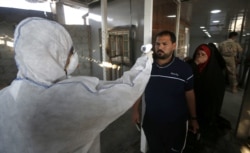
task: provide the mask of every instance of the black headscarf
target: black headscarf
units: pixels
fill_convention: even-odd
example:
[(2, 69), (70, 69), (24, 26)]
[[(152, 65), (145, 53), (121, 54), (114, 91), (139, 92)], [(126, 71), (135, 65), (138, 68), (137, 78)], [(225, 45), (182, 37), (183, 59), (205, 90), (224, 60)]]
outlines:
[[(194, 88), (196, 99), (196, 105), (198, 120), (202, 127), (203, 125), (208, 126), (206, 125), (216, 121), (216, 117), (219, 116), (221, 108), (223, 101), (225, 89), (225, 78), (223, 72), (216, 56), (215, 50), (212, 49), (209, 45), (205, 44), (200, 44), (197, 48), (195, 52), (194, 51), (193, 59), (189, 62), (193, 69), (194, 77)], [(199, 72), (198, 67), (194, 62), (196, 52), (202, 46), (206, 46), (210, 51), (211, 52), (209, 60), (204, 68), (202, 72)]]

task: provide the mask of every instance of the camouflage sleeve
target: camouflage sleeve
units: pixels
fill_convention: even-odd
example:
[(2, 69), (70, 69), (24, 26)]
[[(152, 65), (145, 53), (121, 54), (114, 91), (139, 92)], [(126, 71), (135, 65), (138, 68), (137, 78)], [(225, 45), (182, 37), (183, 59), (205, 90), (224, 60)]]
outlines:
[(237, 52), (241, 53), (243, 50), (240, 44), (238, 43), (236, 43), (237, 48)]

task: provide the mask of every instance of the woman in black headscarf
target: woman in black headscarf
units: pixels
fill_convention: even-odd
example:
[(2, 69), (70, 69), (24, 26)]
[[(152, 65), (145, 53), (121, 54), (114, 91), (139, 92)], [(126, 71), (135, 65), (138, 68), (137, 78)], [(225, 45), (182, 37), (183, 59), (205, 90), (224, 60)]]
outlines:
[(225, 78), (223, 72), (216, 56), (215, 52), (209, 45), (205, 44), (200, 44), (196, 49), (194, 53), (193, 58), (189, 63), (190, 63), (193, 69), (194, 77), (194, 87), (196, 99), (196, 107), (197, 111), (198, 121), (201, 127), (207, 127), (215, 123), (216, 119), (220, 115), (220, 111), (223, 100), (225, 89)]

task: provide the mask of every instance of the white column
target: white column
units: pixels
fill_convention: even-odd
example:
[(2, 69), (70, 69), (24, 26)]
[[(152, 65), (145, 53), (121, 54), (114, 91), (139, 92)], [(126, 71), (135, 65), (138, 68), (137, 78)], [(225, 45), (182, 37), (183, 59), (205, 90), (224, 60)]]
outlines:
[(178, 47), (179, 33), (180, 22), (181, 8), (181, 4), (180, 0), (175, 0), (177, 5), (177, 10), (176, 14), (177, 12), (176, 19), (176, 33), (175, 31), (176, 35), (176, 48), (178, 51)]
[[(144, 3), (144, 36), (143, 43), (146, 44), (152, 43), (152, 31), (153, 15), (153, 0), (145, 0)], [(141, 136), (140, 149), (142, 153), (146, 153), (147, 151), (147, 144), (145, 135), (143, 130), (141, 127)], [(145, 110), (145, 102), (143, 99), (142, 106), (142, 116), (144, 116)]]
[(146, 44), (151, 43), (152, 41), (152, 26), (153, 18), (152, 20), (153, 16), (153, 0), (145, 0), (144, 3), (144, 38), (143, 43)]
[[(102, 42), (102, 63), (105, 63), (106, 61), (106, 53), (107, 37), (107, 0), (101, 0), (101, 16), (102, 14), (101, 30), (102, 30), (101, 34), (102, 40), (101, 38)], [(103, 67), (103, 80), (106, 80), (106, 69), (107, 68)]]

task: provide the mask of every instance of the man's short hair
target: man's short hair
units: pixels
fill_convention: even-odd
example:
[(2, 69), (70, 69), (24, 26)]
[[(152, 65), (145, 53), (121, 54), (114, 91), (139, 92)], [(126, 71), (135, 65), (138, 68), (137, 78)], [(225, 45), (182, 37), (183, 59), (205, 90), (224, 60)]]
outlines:
[(158, 33), (157, 33), (155, 38), (163, 36), (170, 36), (172, 43), (175, 43), (176, 41), (176, 37), (174, 33), (170, 31), (166, 30), (162, 31)]
[(238, 36), (238, 33), (236, 32), (230, 32), (229, 34), (229, 38), (231, 38), (235, 36)]

